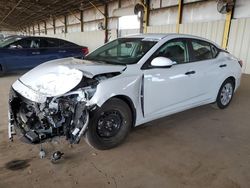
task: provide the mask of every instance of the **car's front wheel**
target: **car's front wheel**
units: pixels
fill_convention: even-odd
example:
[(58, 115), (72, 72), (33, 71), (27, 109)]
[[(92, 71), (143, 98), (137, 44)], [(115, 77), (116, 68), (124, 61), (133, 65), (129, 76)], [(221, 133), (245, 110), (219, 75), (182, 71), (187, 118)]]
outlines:
[(222, 85), (219, 91), (217, 98), (216, 103), (218, 107), (218, 108), (223, 109), (227, 107), (230, 103), (233, 97), (234, 93), (234, 86), (235, 88), (233, 80), (229, 78), (230, 79), (225, 80)]
[(92, 113), (90, 120), (90, 125), (89, 123), (88, 129), (85, 135), (85, 139), (89, 145), (93, 146), (94, 148), (103, 150), (112, 148), (118, 145), (125, 139), (129, 132), (132, 125), (132, 114), (130, 108), (126, 102), (117, 98), (112, 98), (105, 103), (102, 107)]

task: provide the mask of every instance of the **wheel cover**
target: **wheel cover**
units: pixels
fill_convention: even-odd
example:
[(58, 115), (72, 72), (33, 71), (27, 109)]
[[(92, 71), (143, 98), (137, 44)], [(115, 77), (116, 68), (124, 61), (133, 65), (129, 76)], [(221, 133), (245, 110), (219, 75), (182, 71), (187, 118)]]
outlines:
[(112, 110), (104, 112), (103, 112), (99, 118), (97, 124), (97, 130), (96, 130), (99, 137), (105, 138), (109, 138), (113, 137), (117, 135), (122, 125), (123, 120), (122, 116), (120, 112), (116, 110)]
[(224, 85), (221, 91), (220, 98), (221, 102), (224, 106), (228, 104), (229, 104), (230, 100), (231, 101), (233, 93), (233, 87), (231, 83), (228, 83)]

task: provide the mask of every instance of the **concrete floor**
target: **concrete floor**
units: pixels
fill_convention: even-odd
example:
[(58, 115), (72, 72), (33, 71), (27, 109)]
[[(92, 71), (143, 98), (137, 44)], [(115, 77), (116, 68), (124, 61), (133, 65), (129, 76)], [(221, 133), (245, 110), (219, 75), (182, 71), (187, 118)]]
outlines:
[[(106, 151), (98, 151), (91, 148), (84, 142), (73, 146), (72, 148), (62, 139), (46, 144), (45, 147), (49, 152), (55, 151), (55, 148), (60, 149), (65, 153), (65, 158), (56, 164), (52, 164), (48, 159), (39, 160), (38, 153), (39, 146), (28, 145), (21, 143), (16, 139), (13, 143), (8, 142), (7, 135), (7, 108), (8, 90), (11, 84), (19, 75), (9, 75), (0, 79), (0, 175), (0, 188), (11, 187), (41, 187), (45, 188), (54, 187), (66, 188), (75, 187), (138, 187), (146, 188), (157, 187), (166, 187), (173, 188), (177, 187), (204, 188), (208, 187), (229, 188), (250, 188), (250, 76), (244, 76), (242, 80), (242, 84), (230, 106), (224, 110), (218, 110), (214, 109), (209, 105), (190, 110), (168, 117), (149, 123), (132, 131), (125, 143), (114, 149)], [(13, 163), (13, 160), (22, 160), (21, 164), (14, 166), (12, 170), (8, 167), (8, 163)]]

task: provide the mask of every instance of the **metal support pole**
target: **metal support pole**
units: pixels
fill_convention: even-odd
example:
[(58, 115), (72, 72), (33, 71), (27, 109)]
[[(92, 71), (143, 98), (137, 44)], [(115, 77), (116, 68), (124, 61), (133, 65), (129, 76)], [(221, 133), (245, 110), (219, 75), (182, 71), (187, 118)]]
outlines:
[(121, 0), (118, 0), (118, 8), (121, 8)]
[(149, 21), (149, 7), (150, 1), (148, 0), (146, 0), (146, 3), (144, 3), (144, 0), (141, 0), (141, 3), (140, 3), (143, 7), (144, 8), (143, 15), (143, 22), (142, 20), (143, 24), (142, 22), (143, 29), (143, 33), (147, 33), (147, 29)]
[(67, 20), (67, 15), (64, 16), (64, 21), (65, 33), (68, 33)]
[(144, 33), (147, 33), (147, 28), (149, 24), (149, 20), (150, 6), (150, 0), (146, 0), (146, 1), (144, 9), (144, 22), (143, 23)]
[(226, 49), (228, 44), (229, 32), (230, 32), (231, 22), (233, 14), (233, 10), (232, 10), (226, 14), (226, 20), (224, 30), (222, 45), (222, 48)]
[(46, 21), (44, 21), (44, 25), (45, 35), (47, 35), (47, 25)]
[(34, 25), (32, 25), (33, 33), (34, 36), (35, 34), (35, 30)]
[(176, 28), (176, 32), (179, 33), (180, 31), (180, 25), (182, 22), (182, 18), (183, 4), (183, 0), (179, 0), (178, 3), (178, 14)]
[(84, 32), (84, 24), (83, 15), (83, 11), (81, 11), (80, 14), (80, 18), (81, 28), (81, 32)]
[(105, 38), (104, 42), (107, 43), (108, 41), (108, 5), (107, 2), (104, 6), (104, 20), (105, 34)]
[(40, 24), (38, 22), (38, 33), (40, 36)]
[(56, 34), (56, 27), (55, 18), (53, 18), (53, 26), (54, 34)]

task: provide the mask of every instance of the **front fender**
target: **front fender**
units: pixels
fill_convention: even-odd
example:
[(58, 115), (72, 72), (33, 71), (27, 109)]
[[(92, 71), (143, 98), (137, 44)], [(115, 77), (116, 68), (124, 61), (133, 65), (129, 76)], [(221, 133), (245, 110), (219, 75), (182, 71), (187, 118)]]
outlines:
[(137, 120), (143, 117), (142, 114), (141, 102), (140, 98), (142, 79), (142, 75), (135, 75), (133, 76), (124, 76), (122, 77), (120, 76), (105, 80), (98, 84), (96, 91), (94, 95), (88, 103), (89, 106), (96, 105), (100, 107), (108, 100), (113, 97), (118, 96), (125, 96), (129, 98), (133, 104), (136, 110), (136, 114)]

